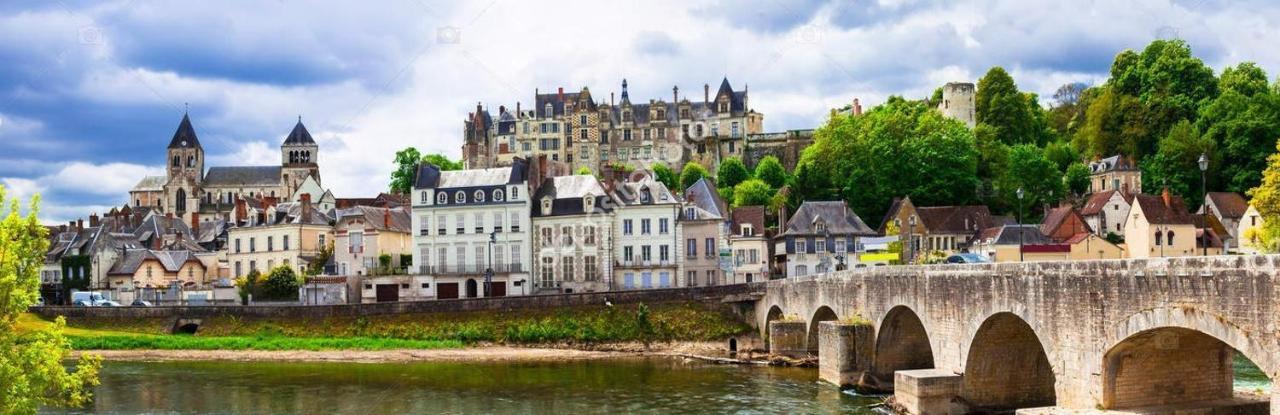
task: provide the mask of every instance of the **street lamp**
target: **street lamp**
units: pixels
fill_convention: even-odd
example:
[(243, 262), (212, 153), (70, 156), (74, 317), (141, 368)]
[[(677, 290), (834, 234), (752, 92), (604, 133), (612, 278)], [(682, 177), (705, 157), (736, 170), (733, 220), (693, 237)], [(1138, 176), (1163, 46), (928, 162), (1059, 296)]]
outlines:
[(1202, 215), (1203, 225), (1201, 241), (1202, 245), (1202, 255), (1207, 257), (1208, 231), (1209, 225), (1208, 220), (1207, 191), (1206, 178), (1206, 174), (1209, 162), (1206, 155), (1203, 152), (1198, 159), (1198, 166), (1200, 170), (1202, 178)]
[(907, 261), (908, 265), (909, 264), (914, 261), (916, 246), (914, 243), (914, 228), (916, 225), (916, 216), (912, 214), (909, 218), (908, 223), (909, 225), (907, 242), (909, 250), (909, 255)]
[(1016, 190), (1016, 194), (1018, 201), (1018, 216), (1017, 220), (1019, 233), (1019, 256), (1020, 262), (1024, 261), (1024, 252), (1023, 252), (1025, 240), (1025, 233), (1022, 224), (1023, 205), (1024, 191), (1022, 187), (1020, 187)]
[(484, 297), (490, 297), (492, 281), (494, 275), (493, 262), (493, 251), (496, 244), (496, 227), (495, 230), (490, 232), (488, 246), (489, 250), (488, 255), (488, 266), (485, 275)]

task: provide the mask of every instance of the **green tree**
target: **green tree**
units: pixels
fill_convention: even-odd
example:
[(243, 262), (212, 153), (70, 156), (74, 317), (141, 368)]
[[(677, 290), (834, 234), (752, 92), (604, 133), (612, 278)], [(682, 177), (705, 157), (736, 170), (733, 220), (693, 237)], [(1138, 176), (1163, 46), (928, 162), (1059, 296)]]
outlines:
[(282, 265), (271, 270), (261, 285), (260, 289), (263, 299), (280, 300), (292, 300), (298, 298), (298, 291), (301, 284), (300, 278), (291, 267)]
[(391, 174), (390, 191), (395, 194), (408, 194), (412, 189), (417, 167), (422, 159), (420, 152), (415, 147), (408, 147), (395, 153), (394, 163), (398, 166)]
[(308, 264), (305, 274), (309, 276), (314, 276), (323, 273), (325, 267), (334, 254), (334, 243), (330, 240), (326, 245), (321, 247), (317, 254)]
[(759, 179), (750, 179), (738, 184), (733, 189), (733, 206), (736, 207), (762, 205), (768, 205), (776, 191), (770, 185)]
[(455, 161), (450, 159), (446, 156), (438, 153), (433, 153), (423, 156), (422, 161), (433, 165), (437, 167), (442, 171), (447, 171), (462, 170), (464, 166), (461, 161)]
[(1243, 62), (1234, 67), (1227, 67), (1219, 77), (1219, 85), (1223, 93), (1228, 92), (1234, 92), (1246, 96), (1251, 96), (1262, 93), (1268, 93), (1268, 80), (1265, 71), (1253, 62)]
[[(1014, 146), (1010, 149), (1008, 168), (998, 181), (999, 192), (1007, 205), (1016, 208), (1020, 203), (1028, 215), (1038, 211), (1039, 207), (1055, 203), (1064, 197), (1065, 187), (1061, 173), (1051, 161), (1046, 158), (1041, 150), (1033, 145), (1025, 144)], [(1024, 189), (1024, 197), (1020, 202), (1016, 194), (1018, 188)]]
[(52, 326), (35, 331), (18, 332), (17, 319), (37, 302), (40, 288), (39, 274), (49, 243), (46, 228), (38, 222), (39, 198), (33, 197), (26, 217), (19, 213), (19, 200), (7, 201), (4, 187), (0, 185), (0, 206), (9, 205), (8, 212), (0, 223), (0, 414), (35, 414), (43, 407), (80, 407), (90, 402), (93, 387), (98, 384), (98, 373), (101, 363), (101, 357), (85, 354), (81, 355), (71, 371), (63, 363), (70, 358), (70, 343), (63, 333), (65, 319), (59, 316)]
[(680, 175), (680, 190), (690, 187), (700, 179), (705, 178), (709, 178), (710, 176), (706, 169), (700, 164), (691, 160), (683, 166)]
[(754, 172), (754, 177), (763, 181), (775, 189), (781, 188), (787, 184), (789, 180), (788, 173), (781, 163), (778, 158), (772, 155), (768, 155), (761, 159), (757, 165)]
[(1267, 166), (1262, 173), (1261, 183), (1248, 191), (1251, 206), (1257, 209), (1264, 222), (1263, 229), (1255, 235), (1250, 235), (1260, 240), (1262, 248), (1269, 252), (1275, 252), (1280, 251), (1280, 143), (1276, 144), (1275, 150), (1267, 159)]
[(249, 299), (251, 295), (258, 295), (261, 278), (259, 271), (255, 269), (251, 269), (247, 275), (236, 277), (235, 283), (238, 293), (241, 298), (242, 304), (247, 305), (249, 304)]
[(719, 186), (726, 187), (733, 187), (752, 177), (741, 159), (737, 157), (728, 157), (721, 161), (720, 165), (717, 171), (717, 181)]
[(1045, 146), (1044, 150), (1045, 156), (1057, 166), (1060, 170), (1065, 171), (1071, 164), (1080, 162), (1082, 158), (1069, 143), (1061, 141), (1056, 141)]
[(790, 187), (789, 197), (787, 199), (787, 207), (792, 210), (797, 209), (804, 200), (813, 200), (818, 201), (834, 199), (833, 186), (829, 177), (825, 176), (821, 168), (815, 166), (816, 161), (804, 161), (797, 165), (794, 183)]
[(1008, 145), (1024, 143), (1038, 143), (1041, 135), (1036, 126), (1035, 114), (1040, 108), (1018, 89), (1012, 78), (1003, 68), (997, 66), (992, 68), (979, 80), (975, 96), (976, 122), (993, 126), (999, 141)]
[(1090, 180), (1091, 172), (1088, 166), (1081, 162), (1076, 162), (1071, 164), (1067, 167), (1064, 179), (1067, 190), (1074, 196), (1081, 196), (1088, 192), (1090, 184)]
[(1266, 158), (1269, 150), (1280, 136), (1280, 94), (1270, 93), (1257, 93), (1249, 97), (1233, 90), (1228, 90), (1201, 109), (1197, 124), (1207, 140), (1217, 143), (1222, 160), (1229, 161), (1222, 164), (1219, 174), (1221, 189), (1233, 192), (1242, 192), (1257, 186), (1261, 180), (1260, 172), (1267, 166)]
[(1198, 166), (1198, 160), (1203, 153), (1210, 159), (1210, 171), (1205, 175), (1211, 179), (1219, 168), (1217, 147), (1213, 140), (1203, 136), (1197, 128), (1188, 121), (1184, 120), (1175, 125), (1161, 141), (1158, 152), (1153, 156), (1146, 159), (1140, 164), (1143, 174), (1144, 192), (1158, 194), (1165, 187), (1169, 188), (1170, 192), (1185, 199), (1189, 207), (1199, 206), (1203, 198), (1201, 190), (1201, 173)]
[(655, 163), (651, 165), (651, 169), (654, 173), (656, 180), (664, 184), (670, 191), (675, 192), (684, 190), (678, 187), (679, 182), (676, 173), (664, 164), (660, 163)]
[(581, 166), (575, 171), (575, 175), (585, 175), (589, 176), (593, 174), (590, 168), (585, 166)]
[(1113, 88), (1104, 88), (1098, 97), (1090, 105), (1086, 113), (1086, 120), (1079, 133), (1079, 139), (1087, 149), (1087, 154), (1092, 157), (1104, 157), (1119, 154), (1136, 157), (1141, 157), (1154, 152), (1155, 142), (1149, 133), (1151, 125), (1146, 120), (1146, 109), (1136, 96), (1124, 94)]

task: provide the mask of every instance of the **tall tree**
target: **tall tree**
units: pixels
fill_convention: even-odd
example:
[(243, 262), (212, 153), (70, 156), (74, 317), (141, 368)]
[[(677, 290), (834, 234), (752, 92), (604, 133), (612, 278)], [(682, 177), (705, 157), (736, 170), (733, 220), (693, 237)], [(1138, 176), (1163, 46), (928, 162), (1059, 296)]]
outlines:
[(679, 182), (676, 173), (664, 164), (662, 163), (653, 163), (650, 168), (654, 173), (656, 180), (664, 184), (671, 192), (679, 192), (684, 189), (678, 187)]
[(788, 173), (776, 156), (768, 155), (761, 159), (757, 165), (754, 172), (754, 177), (763, 181), (775, 189), (779, 189), (786, 185), (789, 180)]
[(66, 321), (61, 316), (49, 327), (34, 331), (19, 332), (16, 321), (39, 297), (40, 282), (39, 275), (48, 246), (47, 229), (38, 222), (39, 197), (32, 198), (27, 216), (23, 217), (19, 212), (19, 200), (7, 201), (4, 187), (0, 185), (0, 207), (9, 206), (8, 212), (0, 223), (0, 414), (35, 414), (41, 407), (79, 407), (90, 402), (92, 390), (98, 383), (98, 373), (101, 363), (100, 357), (82, 353), (72, 371), (66, 368), (63, 362), (70, 358), (70, 343), (63, 333)]
[[(1173, 194), (1183, 197), (1191, 207), (1197, 206), (1202, 202), (1203, 196), (1201, 190), (1201, 173), (1198, 166), (1198, 160), (1203, 153), (1210, 161), (1210, 169), (1206, 175), (1208, 179), (1212, 180), (1220, 166), (1216, 143), (1211, 139), (1203, 136), (1193, 124), (1185, 120), (1174, 125), (1160, 143), (1158, 152), (1141, 163), (1144, 192), (1155, 194), (1161, 192), (1166, 186)], [(1212, 182), (1207, 187), (1213, 188)]]
[(442, 171), (447, 171), (462, 170), (464, 166), (462, 161), (455, 161), (442, 154), (436, 153), (424, 155), (422, 161), (436, 166)]
[(1257, 209), (1264, 222), (1263, 229), (1258, 238), (1262, 240), (1262, 245), (1268, 252), (1275, 252), (1280, 251), (1280, 143), (1276, 144), (1275, 150), (1267, 159), (1267, 166), (1262, 173), (1261, 183), (1247, 192), (1250, 199), (1250, 205)]
[[(998, 189), (1007, 206), (1023, 206), (1028, 214), (1039, 211), (1040, 207), (1057, 203), (1065, 194), (1066, 189), (1062, 178), (1062, 174), (1052, 162), (1046, 158), (1041, 150), (1033, 145), (1025, 144), (1014, 146), (1010, 149), (1008, 167), (998, 182)], [(1020, 188), (1024, 190), (1024, 197), (1020, 202), (1015, 192)]]
[(1243, 62), (1234, 67), (1229, 67), (1224, 70), (1219, 79), (1219, 84), (1222, 92), (1233, 92), (1248, 96), (1252, 96), (1256, 94), (1268, 92), (1268, 80), (1265, 71), (1253, 62)]
[(1011, 76), (1002, 67), (996, 66), (991, 68), (978, 82), (975, 100), (977, 122), (994, 127), (999, 141), (1008, 145), (1024, 143), (1038, 143), (1042, 132), (1037, 130), (1035, 117), (1040, 108), (1028, 96), (1019, 91)]
[(745, 165), (739, 157), (728, 157), (721, 161), (720, 165), (717, 171), (717, 177), (718, 185), (724, 187), (733, 187), (751, 177)]
[(1089, 190), (1091, 171), (1088, 166), (1081, 162), (1076, 162), (1069, 165), (1066, 169), (1064, 180), (1067, 190), (1072, 196), (1079, 197), (1084, 195)]
[(1266, 167), (1266, 154), (1280, 136), (1280, 94), (1265, 92), (1247, 96), (1230, 89), (1201, 109), (1197, 125), (1203, 131), (1205, 138), (1217, 144), (1223, 161), (1220, 172), (1220, 189), (1235, 192), (1242, 192), (1257, 186), (1261, 180), (1260, 172)]
[(423, 158), (420, 153), (415, 147), (408, 147), (404, 149), (396, 152), (394, 161), (397, 167), (391, 174), (390, 191), (395, 194), (408, 194), (412, 189), (417, 167)]
[(684, 165), (679, 176), (681, 188), (678, 190), (686, 189), (696, 183), (699, 179), (706, 178), (711, 178), (705, 167), (698, 163), (693, 161), (690, 161)]
[(733, 193), (734, 197), (732, 201), (734, 207), (761, 205), (768, 205), (776, 190), (760, 179), (750, 179), (740, 183), (734, 187)]

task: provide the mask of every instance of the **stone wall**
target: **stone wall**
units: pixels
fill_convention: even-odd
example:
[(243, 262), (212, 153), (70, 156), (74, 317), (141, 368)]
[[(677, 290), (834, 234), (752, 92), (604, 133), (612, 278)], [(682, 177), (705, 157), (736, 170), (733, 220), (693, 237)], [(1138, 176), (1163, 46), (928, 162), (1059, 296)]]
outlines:
[(538, 309), (602, 305), (607, 301), (614, 304), (654, 303), (692, 301), (721, 303), (725, 298), (745, 297), (764, 288), (762, 283), (704, 287), (547, 295), (384, 303), (307, 306), (296, 305), (282, 306), (194, 306), (172, 307), (32, 307), (32, 311), (46, 318), (65, 316), (72, 318), (192, 318), (223, 316), (270, 318), (306, 318), (349, 317), (394, 314), (437, 313), (501, 310)]
[[(1135, 395), (1156, 395), (1173, 385), (1161, 377), (1176, 378), (1182, 370), (1207, 370), (1215, 363), (1207, 357), (1201, 359), (1177, 358), (1159, 366), (1104, 359), (1104, 355), (1131, 338), (1160, 328), (1179, 328), (1207, 335), (1250, 359), (1274, 379), (1280, 378), (1280, 281), (1275, 278), (1280, 256), (1232, 256), (926, 266), (878, 267), (767, 282), (766, 295), (755, 308), (757, 322), (767, 321), (768, 311), (809, 321), (829, 307), (841, 321), (859, 316), (875, 324), (878, 350), (899, 350), (894, 360), (913, 362), (931, 361), (936, 369), (976, 379), (989, 366), (991, 373), (1007, 373), (1011, 365), (1022, 364), (1025, 375), (1016, 386), (1003, 387), (1003, 393), (976, 393), (983, 380), (969, 383), (965, 393), (993, 407), (1018, 406), (1036, 401), (1034, 392), (1012, 390), (1021, 387), (1035, 391), (1052, 384), (1054, 403), (1067, 408), (1090, 409), (1105, 405), (1103, 375), (1121, 365), (1146, 374), (1120, 378)], [(898, 347), (918, 343), (919, 334), (890, 335), (902, 322), (886, 324), (893, 309), (920, 319), (928, 347)], [(1213, 356), (1216, 348), (1199, 343), (1189, 345), (1198, 356)], [(1142, 355), (1158, 355), (1153, 344), (1133, 344)], [(1214, 381), (1202, 387), (1184, 381), (1185, 390), (1214, 390)], [(1021, 324), (1027, 331), (1012, 330)]]

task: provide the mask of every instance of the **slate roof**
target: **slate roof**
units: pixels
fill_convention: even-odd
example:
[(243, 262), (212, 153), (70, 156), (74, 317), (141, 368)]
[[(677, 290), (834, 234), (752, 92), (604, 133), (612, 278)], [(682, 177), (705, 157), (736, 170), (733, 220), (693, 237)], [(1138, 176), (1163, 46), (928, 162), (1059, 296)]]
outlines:
[(1125, 171), (1138, 170), (1132, 159), (1119, 155), (1115, 155), (1093, 162), (1089, 164), (1090, 169), (1093, 174), (1103, 173), (1113, 171)]
[(828, 234), (849, 234), (867, 236), (873, 236), (877, 233), (870, 228), (842, 201), (805, 201), (785, 225), (785, 229), (780, 236), (793, 235), (813, 235), (813, 221), (820, 218), (825, 224)]
[(1240, 194), (1232, 192), (1209, 192), (1207, 196), (1216, 208), (1220, 215), (1228, 219), (1237, 219), (1242, 218), (1248, 209), (1249, 205), (1248, 201)]
[(415, 188), (420, 189), (495, 186), (521, 183), (527, 180), (528, 168), (528, 161), (518, 158), (512, 161), (512, 166), (495, 168), (446, 171), (440, 171), (438, 167), (427, 163), (420, 164), (415, 179)]
[(746, 206), (733, 209), (731, 214), (732, 220), (732, 229), (733, 235), (741, 235), (742, 224), (750, 224), (754, 230), (755, 234), (762, 236), (766, 230), (765, 223), (766, 212), (764, 206)]
[(109, 271), (109, 275), (132, 275), (148, 260), (154, 260), (160, 263), (165, 272), (178, 272), (184, 264), (193, 261), (200, 263), (193, 253), (188, 251), (166, 251), (140, 250), (128, 250), (123, 258), (118, 259)]
[(1193, 216), (1188, 212), (1182, 199), (1176, 196), (1169, 196), (1170, 202), (1167, 206), (1161, 195), (1155, 195), (1139, 194), (1135, 196), (1135, 204), (1140, 206), (1147, 220), (1151, 224), (1166, 225), (1194, 224)]
[(621, 182), (616, 185), (612, 195), (617, 204), (627, 206), (674, 204), (679, 203), (665, 185), (651, 177), (644, 177), (643, 179), (633, 182)]
[(1021, 243), (1025, 245), (1035, 245), (1052, 244), (1055, 242), (1039, 231), (1038, 225), (1032, 224), (1025, 224), (1021, 225), (1005, 225), (983, 229), (978, 236), (979, 243), (990, 245), (1016, 245), (1020, 243), (1020, 233), (1022, 236)]
[(163, 187), (167, 180), (167, 177), (163, 176), (144, 176), (132, 189), (132, 191), (162, 191)]
[(189, 118), (188, 114), (185, 113), (168, 146), (169, 149), (186, 148), (201, 148), (198, 138)]
[(996, 224), (987, 206), (979, 205), (968, 205), (966, 206), (947, 206), (917, 207), (916, 212), (922, 223), (930, 233), (941, 234), (970, 234), (986, 228), (992, 227)]
[(707, 212), (710, 216), (701, 219), (723, 219), (729, 217), (729, 210), (725, 202), (716, 189), (707, 178), (703, 177), (685, 190), (685, 196), (687, 201), (691, 202), (700, 209)]
[(409, 233), (412, 228), (412, 220), (409, 210), (405, 208), (387, 208), (367, 206), (356, 206), (351, 208), (336, 210), (337, 221), (343, 221), (349, 218), (359, 217), (364, 218), (366, 226), (381, 231), (386, 231), (402, 233)]
[[(585, 210), (583, 198), (590, 194), (596, 196), (592, 213), (607, 213), (613, 210), (606, 191), (600, 183), (594, 176), (586, 175), (574, 175), (552, 177), (544, 179), (543, 184), (534, 196), (534, 205), (532, 209), (532, 217), (576, 215), (583, 215)], [(541, 200), (548, 197), (552, 199), (552, 209), (550, 215), (542, 215)]]
[(284, 141), (284, 144), (289, 145), (315, 145), (316, 143), (308, 131), (299, 118), (297, 123), (291, 132)]
[(203, 186), (210, 187), (226, 186), (230, 187), (253, 186), (279, 186), (281, 181), (281, 166), (232, 166), (230, 167), (211, 167), (205, 175)]
[(1116, 192), (1120, 192), (1126, 203), (1132, 205), (1133, 195), (1127, 192), (1114, 189), (1099, 192), (1093, 193), (1086, 202), (1084, 207), (1081, 210), (1081, 214), (1085, 216), (1091, 216), (1099, 214), (1104, 208), (1106, 204)]

